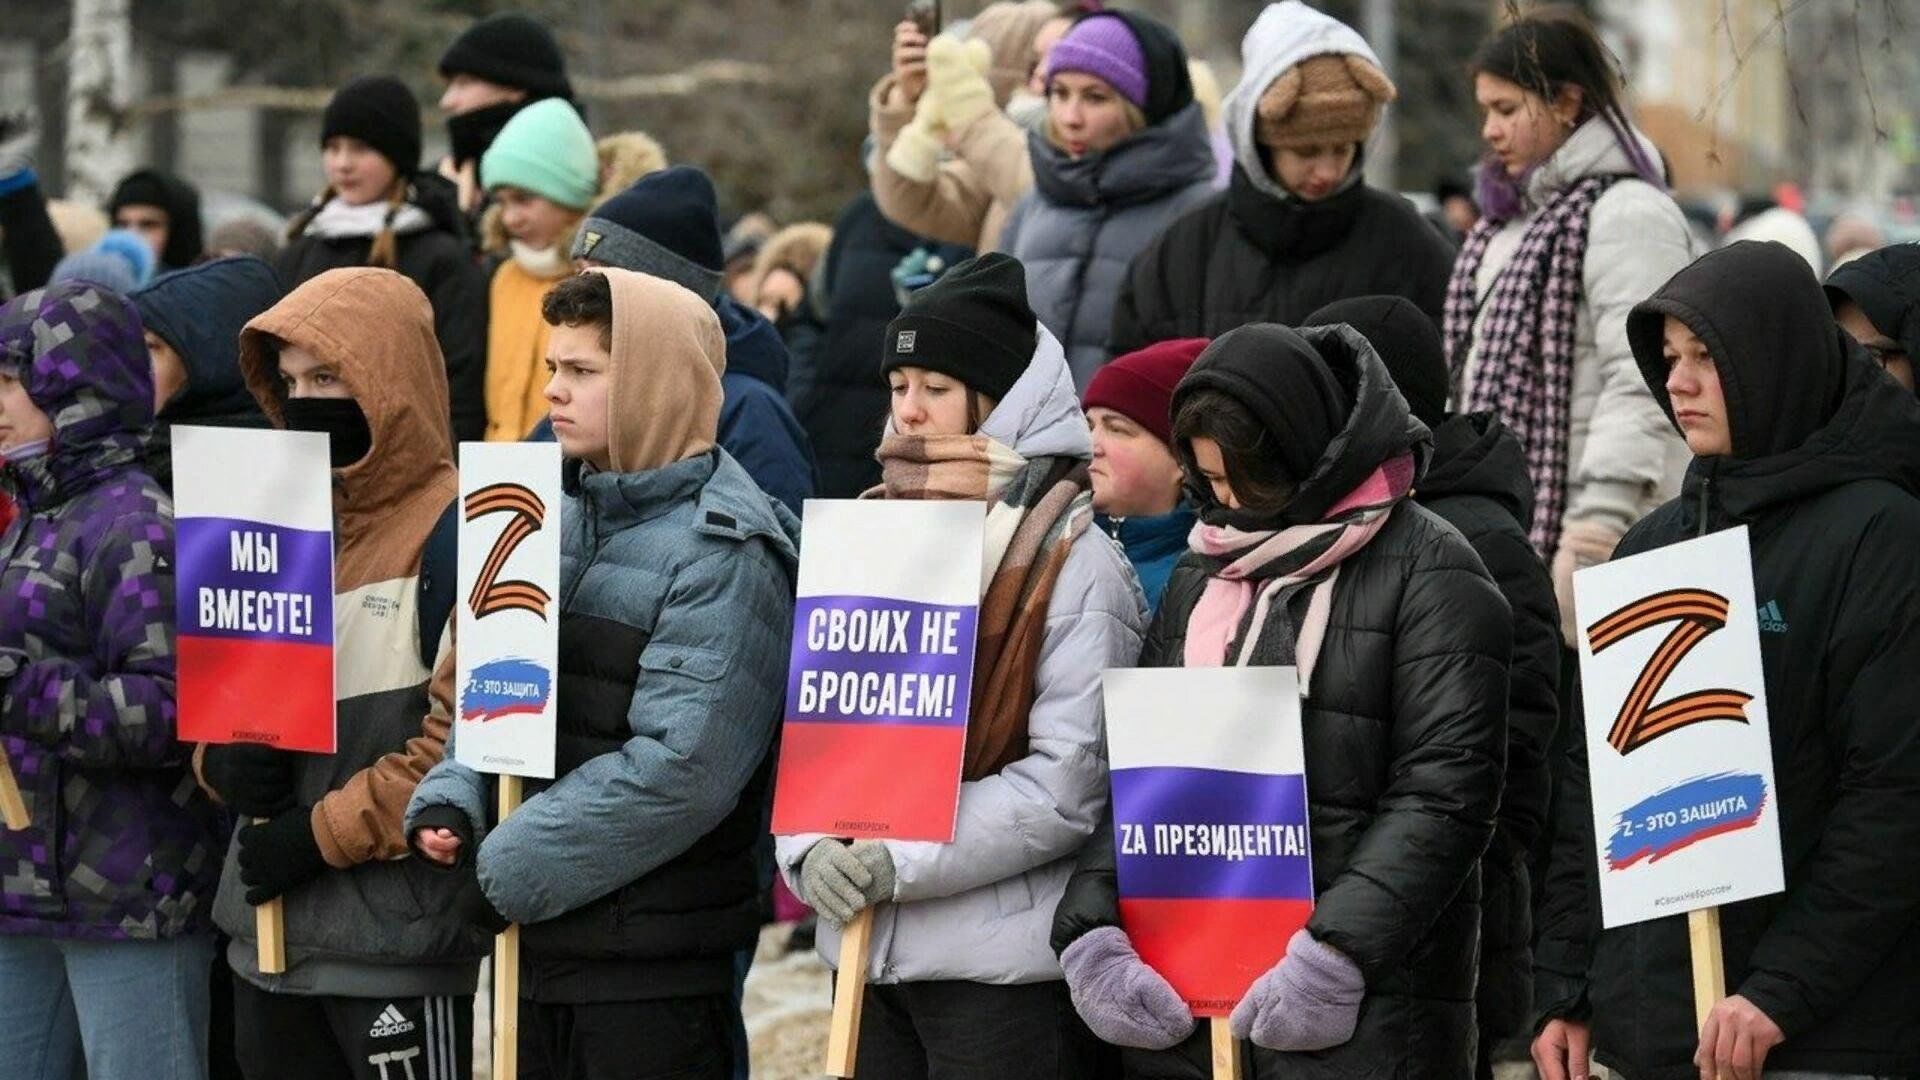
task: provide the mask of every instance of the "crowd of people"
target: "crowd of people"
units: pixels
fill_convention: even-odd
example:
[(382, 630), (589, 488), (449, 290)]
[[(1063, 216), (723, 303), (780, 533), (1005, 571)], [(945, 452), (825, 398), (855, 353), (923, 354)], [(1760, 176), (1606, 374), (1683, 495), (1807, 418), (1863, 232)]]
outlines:
[[(530, 1080), (747, 1076), (741, 988), (775, 892), (810, 906), (827, 962), (856, 914), (875, 915), (857, 1058), (862, 1078), (1208, 1077), (1214, 1048), (1170, 983), (1139, 958), (1119, 909), (1100, 679), (1107, 668), (1244, 665), (1298, 668), (1311, 833), (1314, 915), (1230, 1016), (1253, 1077), (1485, 1078), (1514, 1047), (1548, 1080), (1586, 1078), (1593, 1060), (1631, 1080), (1920, 1076), (1920, 814), (1920, 583), (1909, 560), (1920, 531), (1920, 245), (1738, 239), (1710, 251), (1669, 187), (1662, 151), (1638, 129), (1615, 63), (1584, 16), (1552, 7), (1508, 20), (1467, 64), (1487, 153), (1434, 218), (1365, 181), (1367, 143), (1399, 90), (1361, 33), (1295, 0), (1270, 4), (1244, 35), (1241, 80), (1225, 96), (1171, 29), (1147, 15), (1084, 1), (1000, 0), (953, 27), (902, 20), (870, 99), (869, 183), (828, 226), (722, 220), (715, 182), (641, 132), (596, 133), (584, 119), (552, 33), (520, 13), (475, 22), (440, 57), (450, 155), (423, 168), (420, 103), (401, 77), (374, 73), (341, 85), (323, 113), (320, 192), (279, 237), (203, 228), (196, 189), (152, 168), (125, 177), (95, 227), (40, 189), (27, 128), (0, 136), (0, 244), (14, 292), (0, 314), (0, 738), (30, 821), (0, 834), (0, 1071), (13, 1078), (469, 1078), (477, 981), (496, 931), (521, 925), (519, 1073)], [(1602, 930), (1572, 600), (1577, 570), (1740, 525), (1750, 529), (1755, 587), (1780, 613), (1761, 641), (1787, 888), (1723, 910), (1727, 996), (1697, 1025), (1684, 917)], [(991, 523), (957, 830), (950, 844), (767, 835), (805, 499), (973, 499)], [(331, 448), (339, 747), (332, 755), (177, 739), (171, 431), (179, 423), (324, 432)], [(455, 670), (439, 530), (456, 496), (458, 442), (554, 440), (565, 460), (556, 771), (501, 820), (487, 778), (452, 757)], [(259, 970), (254, 909), (285, 904), (287, 970)]]

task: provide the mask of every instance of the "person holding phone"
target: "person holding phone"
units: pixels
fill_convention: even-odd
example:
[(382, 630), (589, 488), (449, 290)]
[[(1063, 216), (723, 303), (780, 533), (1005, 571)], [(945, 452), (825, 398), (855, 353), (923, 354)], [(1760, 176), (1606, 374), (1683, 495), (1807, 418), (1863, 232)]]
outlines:
[[(1009, 212), (1034, 184), (1025, 141), (1028, 129), (1007, 111), (1026, 100), (1026, 116), (1043, 115), (1045, 105), (1025, 89), (1032, 67), (1036, 38), (1059, 14), (1050, 0), (1004, 0), (988, 5), (970, 23), (969, 40), (984, 44), (984, 63), (980, 45), (969, 49), (951, 35), (929, 32), (937, 8), (916, 3), (894, 29), (891, 72), (876, 84), (869, 98), (870, 132), (877, 148), (871, 173), (872, 192), (886, 218), (919, 235), (983, 252), (995, 249)], [(913, 146), (896, 147), (911, 124), (921, 136)]]

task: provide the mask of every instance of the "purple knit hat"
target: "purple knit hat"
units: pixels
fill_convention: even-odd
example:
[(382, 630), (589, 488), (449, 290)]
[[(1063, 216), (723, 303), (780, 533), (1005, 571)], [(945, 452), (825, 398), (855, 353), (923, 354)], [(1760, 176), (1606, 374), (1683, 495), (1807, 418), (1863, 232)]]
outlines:
[(1095, 13), (1075, 23), (1049, 53), (1046, 77), (1048, 84), (1060, 72), (1075, 72), (1095, 76), (1107, 82), (1124, 98), (1143, 110), (1147, 107), (1149, 87), (1146, 57), (1139, 41), (1123, 19), (1111, 14)]

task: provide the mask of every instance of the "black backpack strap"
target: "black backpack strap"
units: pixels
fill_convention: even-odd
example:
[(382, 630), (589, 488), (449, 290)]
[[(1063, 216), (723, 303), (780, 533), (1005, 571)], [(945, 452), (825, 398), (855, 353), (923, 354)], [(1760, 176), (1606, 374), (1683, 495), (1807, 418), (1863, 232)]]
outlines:
[(418, 583), (419, 643), (422, 662), (430, 671), (434, 667), (442, 635), (455, 604), (458, 569), (458, 537), (460, 501), (457, 497), (445, 510), (436, 523), (423, 548)]

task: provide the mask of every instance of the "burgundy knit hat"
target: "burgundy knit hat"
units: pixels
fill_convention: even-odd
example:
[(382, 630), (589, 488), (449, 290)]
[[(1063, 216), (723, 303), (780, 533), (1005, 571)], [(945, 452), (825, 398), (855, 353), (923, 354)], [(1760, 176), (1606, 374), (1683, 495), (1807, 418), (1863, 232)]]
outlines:
[(1159, 342), (1119, 357), (1097, 370), (1084, 395), (1083, 408), (1105, 407), (1126, 416), (1171, 447), (1171, 400), (1176, 387), (1210, 341), (1205, 338), (1188, 338)]

